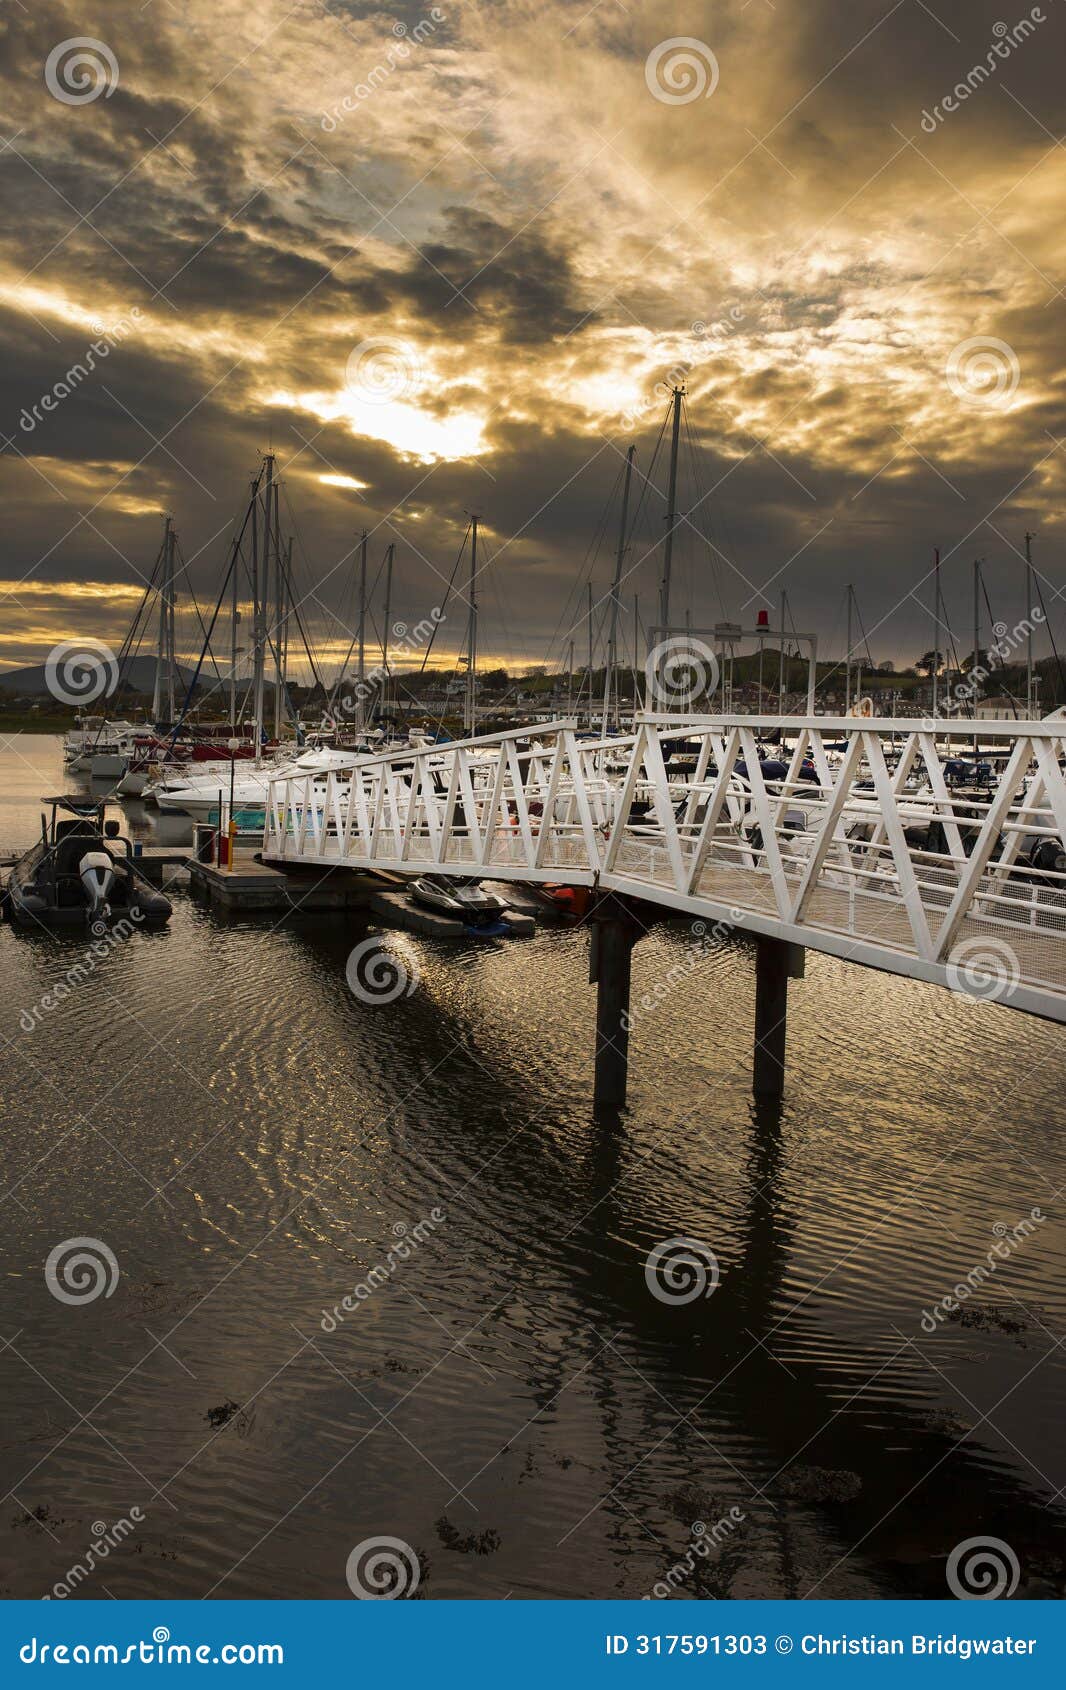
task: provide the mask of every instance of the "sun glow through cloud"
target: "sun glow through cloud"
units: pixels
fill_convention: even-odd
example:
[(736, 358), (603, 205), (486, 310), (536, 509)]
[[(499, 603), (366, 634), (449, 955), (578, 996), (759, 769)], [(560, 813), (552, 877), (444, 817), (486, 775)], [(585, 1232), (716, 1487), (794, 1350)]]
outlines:
[(336, 487), (344, 490), (359, 491), (366, 491), (369, 484), (345, 474), (335, 473), (326, 473), (317, 475), (316, 480), (321, 484)]
[(354, 437), (383, 442), (407, 458), (425, 463), (452, 461), (481, 454), (489, 450), (483, 432), (483, 419), (469, 410), (460, 410), (438, 417), (400, 399), (378, 404), (343, 390), (339, 393), (314, 392), (296, 393), (278, 391), (270, 394), (265, 402), (276, 408), (299, 410), (327, 422), (344, 422)]

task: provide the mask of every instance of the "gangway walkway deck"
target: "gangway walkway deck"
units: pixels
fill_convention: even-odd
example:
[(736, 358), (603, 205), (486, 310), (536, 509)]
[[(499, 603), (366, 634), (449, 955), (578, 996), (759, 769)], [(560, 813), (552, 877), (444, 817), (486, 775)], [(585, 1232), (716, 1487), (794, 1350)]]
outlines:
[(947, 724), (896, 719), (699, 717), (645, 717), (624, 737), (581, 738), (573, 721), (361, 759), (326, 775), (279, 779), (271, 785), (263, 847), (264, 861), (584, 885), (952, 988), (1066, 1022), (1066, 786), (1062, 766), (1066, 721), (966, 723)]

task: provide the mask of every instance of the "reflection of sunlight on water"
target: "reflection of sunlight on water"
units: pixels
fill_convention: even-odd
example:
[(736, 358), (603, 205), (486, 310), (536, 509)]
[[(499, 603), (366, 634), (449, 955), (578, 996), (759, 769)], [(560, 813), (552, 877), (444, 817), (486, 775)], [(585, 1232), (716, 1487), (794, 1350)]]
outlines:
[(41, 798), (62, 793), (70, 786), (77, 787), (77, 777), (70, 776), (64, 769), (61, 740), (58, 736), (17, 733), (12, 735), (0, 734), (0, 848), (6, 850), (26, 848), (40, 836)]

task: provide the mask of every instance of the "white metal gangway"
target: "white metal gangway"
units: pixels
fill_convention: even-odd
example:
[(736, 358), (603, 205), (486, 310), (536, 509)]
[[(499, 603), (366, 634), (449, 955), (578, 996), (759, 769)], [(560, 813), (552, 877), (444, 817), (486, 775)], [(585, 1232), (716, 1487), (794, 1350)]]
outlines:
[[(263, 848), (264, 861), (591, 886), (912, 977), (1066, 1022), (1066, 784), (1062, 772), (1064, 721), (991, 722), (947, 724), (887, 719), (679, 717), (644, 717), (628, 736), (582, 739), (571, 721), (367, 758), (323, 775), (280, 778), (271, 784)], [(981, 781), (958, 784), (970, 771), (975, 730), (981, 747)], [(783, 730), (788, 751), (775, 751)]]

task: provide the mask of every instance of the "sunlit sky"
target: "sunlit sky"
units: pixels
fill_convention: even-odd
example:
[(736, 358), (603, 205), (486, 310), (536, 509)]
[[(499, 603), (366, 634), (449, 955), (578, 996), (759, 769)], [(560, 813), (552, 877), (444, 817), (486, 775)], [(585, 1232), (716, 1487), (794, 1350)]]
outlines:
[[(264, 449), (278, 454), (307, 628), (324, 652), (341, 652), (353, 626), (354, 540), (367, 528), (373, 571), (395, 543), (394, 613), (413, 624), (440, 602), (472, 510), (481, 514), (481, 648), (487, 662), (556, 663), (572, 637), (583, 653), (585, 573), (602, 621), (625, 447), (636, 441), (638, 522), (626, 557), (625, 614), (653, 621), (665, 503), (665, 452), (654, 457), (673, 382), (687, 386), (674, 604), (679, 621), (750, 620), (786, 587), (796, 625), (842, 651), (845, 584), (854, 582), (873, 658), (911, 661), (928, 647), (931, 551), (943, 551), (945, 591), (961, 647), (969, 643), (971, 562), (983, 556), (992, 614), (1012, 621), (1024, 611), (1021, 553), (1028, 528), (1052, 618), (1062, 625), (1064, 459), (1063, 0), (1004, 7), (999, 0), (692, 0), (478, 0), (372, 8), (343, 0), (113, 0), (93, 6), (41, 0), (2, 7), (4, 249), (2, 261), (4, 558), (0, 561), (0, 667), (42, 661), (53, 642), (80, 634), (119, 643), (156, 556), (164, 511), (174, 513), (189, 583), (207, 607), (219, 588), (229, 532)], [(99, 43), (81, 72), (55, 50), (77, 36)], [(109, 348), (83, 378), (63, 380), (104, 332)], [(459, 594), (439, 646), (454, 653), (466, 607)]]

